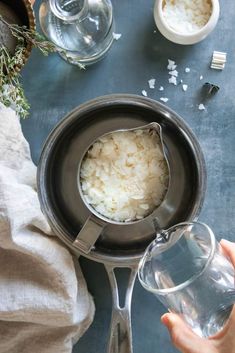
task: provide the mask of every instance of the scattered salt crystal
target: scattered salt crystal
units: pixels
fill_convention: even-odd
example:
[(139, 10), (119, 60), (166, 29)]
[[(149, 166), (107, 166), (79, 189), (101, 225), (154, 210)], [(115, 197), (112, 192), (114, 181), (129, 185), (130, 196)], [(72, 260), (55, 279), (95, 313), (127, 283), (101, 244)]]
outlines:
[(148, 79), (149, 87), (150, 89), (154, 89), (155, 87), (155, 85), (156, 79), (150, 79), (149, 81)]
[(167, 69), (170, 70), (175, 70), (177, 66), (175, 63), (175, 61), (168, 59), (168, 64)]
[(122, 34), (116, 33), (113, 32), (113, 37), (115, 40), (119, 40), (121, 38)]
[(200, 79), (201, 80), (203, 80), (203, 76), (201, 74)]
[(164, 87), (162, 86), (160, 86), (159, 91), (164, 91)]
[(188, 87), (188, 85), (184, 84), (182, 85), (183, 91), (187, 91)]
[(171, 76), (168, 81), (169, 81), (169, 83), (176, 85), (177, 85), (177, 80), (175, 76)]
[(166, 103), (166, 101), (167, 103), (169, 99), (164, 97), (161, 97), (160, 100)]
[(185, 72), (188, 73), (190, 72), (190, 68), (186, 67), (188, 68), (185, 68)]
[(173, 76), (178, 77), (178, 71), (176, 70), (172, 70), (174, 71), (169, 71), (169, 74)]
[(154, 30), (153, 33), (156, 33), (158, 31)]
[(205, 110), (206, 109), (204, 105), (205, 104), (199, 104), (198, 109), (201, 110)]
[(142, 95), (146, 97), (147, 97), (147, 93), (146, 90), (142, 90)]
[[(168, 65), (170, 67), (175, 64), (175, 61), (174, 61), (170, 59), (168, 59)], [(170, 69), (168, 67), (166, 68)]]
[(183, 80), (181, 78), (180, 83), (183, 83)]

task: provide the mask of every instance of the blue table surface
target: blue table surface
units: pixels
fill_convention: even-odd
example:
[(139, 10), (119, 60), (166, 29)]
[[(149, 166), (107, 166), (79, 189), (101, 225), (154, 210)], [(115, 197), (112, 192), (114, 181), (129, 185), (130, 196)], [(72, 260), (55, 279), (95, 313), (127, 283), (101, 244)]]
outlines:
[[(221, 15), (216, 29), (205, 41), (192, 46), (182, 46), (174, 44), (165, 39), (156, 29), (153, 18), (153, 0), (113, 0), (114, 14), (116, 25), (116, 32), (122, 34), (122, 38), (115, 42), (105, 59), (83, 71), (68, 64), (55, 54), (45, 58), (35, 49), (22, 73), (22, 79), (26, 95), (31, 105), (30, 117), (22, 122), (23, 132), (30, 144), (33, 160), (37, 164), (43, 144), (49, 133), (65, 114), (83, 102), (101, 95), (116, 93), (129, 93), (140, 94), (143, 89), (147, 91), (149, 97), (157, 100), (161, 97), (169, 97), (167, 104), (184, 118), (194, 131), (199, 140), (206, 159), (208, 178), (206, 197), (200, 220), (210, 224), (218, 239), (222, 237), (235, 241), (235, 101), (234, 97), (235, 77), (234, 71), (235, 49), (234, 24), (235, 2), (231, 0), (221, 1)], [(172, 346), (167, 332), (160, 322), (160, 316), (165, 310), (159, 302), (136, 282), (133, 295), (132, 314), (134, 353), (169, 353), (178, 352)], [(81, 263), (89, 289), (94, 298), (96, 306), (95, 320), (87, 332), (74, 347), (73, 353), (104, 353), (106, 349), (111, 310), (111, 299), (108, 280), (102, 265), (83, 259)], [(176, 87), (168, 83), (167, 59), (175, 60), (178, 65), (179, 76), (188, 86), (187, 92), (183, 92), (181, 85)], [(199, 111), (198, 106), (202, 101), (202, 84), (209, 81), (219, 85), (221, 89), (214, 97), (205, 102), (206, 111)], [(228, 52), (228, 60), (225, 70), (221, 72), (209, 68), (213, 50)], [(156, 78), (156, 89), (150, 90), (147, 83), (150, 78)], [(126, 272), (120, 271), (119, 276), (120, 284), (124, 286)], [(37, 15), (40, 2), (39, 0), (34, 8)], [(164, 93), (157, 90), (161, 84), (165, 89)], [(190, 73), (185, 73), (186, 66), (191, 69)], [(200, 74), (205, 78), (199, 81)]]

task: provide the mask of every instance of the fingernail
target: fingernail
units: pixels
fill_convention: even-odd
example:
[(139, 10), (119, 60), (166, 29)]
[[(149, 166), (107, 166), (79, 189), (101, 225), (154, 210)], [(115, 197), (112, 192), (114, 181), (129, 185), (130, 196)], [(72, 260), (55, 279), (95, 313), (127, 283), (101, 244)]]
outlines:
[(164, 314), (161, 318), (161, 322), (166, 326), (170, 323), (169, 322), (168, 314)]
[(169, 329), (177, 322), (177, 320), (174, 314), (170, 313), (168, 313), (164, 314), (161, 318), (161, 322)]
[(234, 244), (234, 243), (226, 239), (222, 238), (221, 241), (222, 242), (224, 242), (228, 244)]

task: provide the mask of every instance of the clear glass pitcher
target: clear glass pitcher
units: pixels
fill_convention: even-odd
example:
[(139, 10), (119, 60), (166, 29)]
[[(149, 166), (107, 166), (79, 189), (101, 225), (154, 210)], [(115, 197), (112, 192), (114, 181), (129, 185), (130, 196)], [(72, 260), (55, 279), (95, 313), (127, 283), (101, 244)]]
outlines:
[(110, 0), (43, 0), (40, 7), (39, 14), (40, 23), (42, 30), (47, 38), (53, 42), (58, 48), (59, 52), (63, 58), (73, 64), (82, 65), (87, 65), (95, 63), (103, 57), (111, 46), (113, 41), (113, 33), (114, 29), (112, 5)]
[(140, 281), (144, 288), (156, 295), (157, 297), (169, 311), (179, 314), (198, 335), (205, 337), (211, 336), (215, 334), (223, 328), (232, 310), (235, 299), (234, 267), (230, 261), (224, 254), (211, 229), (205, 224), (197, 222), (191, 223), (182, 223), (158, 234), (156, 239), (147, 249), (143, 258), (140, 263), (138, 273)]

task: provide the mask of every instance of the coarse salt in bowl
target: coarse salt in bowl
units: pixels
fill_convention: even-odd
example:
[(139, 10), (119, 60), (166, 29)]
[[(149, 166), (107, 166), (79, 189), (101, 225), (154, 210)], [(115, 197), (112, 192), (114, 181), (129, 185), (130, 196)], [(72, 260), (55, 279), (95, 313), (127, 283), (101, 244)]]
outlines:
[(194, 44), (203, 40), (212, 32), (218, 22), (220, 10), (219, 1), (217, 0), (156, 0), (154, 8), (154, 17), (156, 25), (163, 36), (174, 43), (186, 45)]

